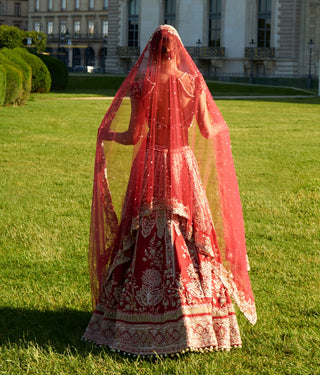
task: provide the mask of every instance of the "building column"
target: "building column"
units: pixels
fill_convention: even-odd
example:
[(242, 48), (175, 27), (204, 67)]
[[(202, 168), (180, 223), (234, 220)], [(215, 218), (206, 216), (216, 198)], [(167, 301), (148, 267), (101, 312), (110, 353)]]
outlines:
[(246, 43), (246, 26), (245, 22), (243, 22), (246, 18), (247, 5), (246, 2), (237, 0), (226, 0), (225, 5), (225, 14), (223, 36), (224, 34), (225, 56), (225, 74), (230, 72), (243, 74), (243, 65), (242, 60), (244, 56), (244, 50)]
[(199, 39), (203, 43), (204, 38), (203, 34), (204, 16), (204, 1), (196, 0), (181, 0), (176, 2), (178, 7), (177, 12), (177, 28), (181, 38), (184, 45), (189, 46), (196, 46), (196, 44)]
[(68, 68), (72, 69), (70, 68), (72, 68), (73, 54), (73, 50), (71, 46), (67, 48), (68, 58)]
[(100, 66), (99, 61), (100, 46), (99, 44), (94, 47), (95, 58), (95, 62), (94, 66), (97, 67), (95, 66)]
[(121, 31), (121, 27), (123, 28), (124, 21), (121, 17), (121, 10), (122, 2), (118, 0), (109, 0), (108, 13), (109, 32), (108, 36), (108, 40), (107, 55), (105, 61), (105, 70), (108, 72), (119, 72), (123, 66), (122, 62), (120, 60), (117, 56), (117, 46), (121, 45), (120, 41)]
[(151, 34), (157, 26), (161, 23), (162, 19), (160, 19), (160, 0), (141, 0), (140, 13), (140, 31), (139, 39), (140, 47), (140, 52), (142, 52), (147, 43), (149, 38)]

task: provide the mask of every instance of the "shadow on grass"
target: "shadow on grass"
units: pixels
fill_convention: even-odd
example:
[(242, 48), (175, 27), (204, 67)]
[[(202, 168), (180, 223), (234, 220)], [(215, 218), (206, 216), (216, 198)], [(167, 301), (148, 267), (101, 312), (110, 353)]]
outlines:
[[(24, 349), (30, 346), (39, 348), (42, 352), (53, 352), (68, 356), (73, 355), (82, 357), (106, 355), (109, 359), (114, 361), (119, 364), (138, 361), (153, 364), (163, 362), (165, 359), (160, 356), (143, 357), (129, 356), (111, 351), (105, 347), (97, 347), (93, 343), (81, 341), (81, 337), (84, 332), (91, 317), (91, 313), (77, 310), (46, 311), (32, 310), (18, 308), (0, 307), (0, 348), (6, 346), (10, 350), (16, 347)], [(198, 353), (187, 352), (173, 357), (167, 356), (166, 361), (175, 361), (179, 358), (182, 359), (188, 356), (197, 355)]]
[(46, 350), (50, 348), (56, 352), (63, 353), (67, 350), (85, 356), (93, 352), (98, 352), (102, 350), (89, 343), (82, 342), (81, 337), (84, 332), (91, 317), (91, 313), (75, 310), (48, 311), (44, 311), (13, 308), (0, 308), (0, 345), (4, 345), (11, 346), (15, 344), (22, 346), (34, 345)]
[[(0, 309), (0, 346), (6, 346), (10, 349), (16, 346), (24, 348), (30, 346), (40, 348), (43, 352), (54, 351), (55, 353), (79, 356), (85, 358), (91, 355), (99, 356), (104, 353), (118, 363), (127, 362), (143, 361), (153, 363), (164, 360), (158, 356), (146, 357), (146, 358), (123, 355), (123, 354), (110, 351), (107, 347), (97, 347), (93, 343), (81, 341), (82, 334), (83, 334), (91, 317), (91, 313), (77, 310), (44, 311), (5, 307)], [(179, 356), (189, 355), (192, 353), (187, 353)], [(174, 360), (175, 358), (168, 358)]]
[[(30, 310), (18, 308), (17, 309), (9, 308), (0, 308), (0, 348), (6, 346), (11, 351), (16, 347), (20, 348), (35, 347), (45, 353), (50, 352), (77, 357), (81, 357), (85, 359), (89, 356), (94, 356), (107, 358), (115, 363), (128, 365), (128, 363), (138, 362), (144, 362), (152, 365), (156, 363), (161, 363), (165, 360), (160, 356), (143, 357), (129, 356), (111, 351), (105, 347), (97, 347), (92, 343), (81, 341), (81, 337), (84, 332), (91, 317), (91, 313), (75, 310), (48, 311)], [(189, 352), (172, 358), (168, 356), (165, 361), (175, 361), (179, 358), (198, 354)]]

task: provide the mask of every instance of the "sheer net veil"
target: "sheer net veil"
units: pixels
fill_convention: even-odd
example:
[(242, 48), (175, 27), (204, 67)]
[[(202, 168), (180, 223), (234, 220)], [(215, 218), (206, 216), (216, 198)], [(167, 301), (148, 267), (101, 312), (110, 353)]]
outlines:
[[(167, 220), (172, 216), (179, 215), (187, 237), (199, 242), (199, 250), (212, 261), (215, 271), (237, 305), (251, 323), (256, 323), (255, 304), (248, 274), (248, 266), (241, 201), (231, 151), (229, 130), (208, 89), (203, 77), (182, 43), (177, 31), (172, 26), (162, 25), (154, 31), (141, 55), (119, 89), (104, 117), (98, 131), (96, 150), (89, 251), (89, 265), (93, 307), (97, 304), (102, 281), (111, 273), (117, 249), (114, 245), (121, 232), (134, 234), (139, 228), (139, 220), (160, 207), (167, 207)], [(199, 214), (197, 201), (208, 200), (212, 217), (208, 218), (214, 227), (219, 247), (214, 254), (208, 248), (205, 228), (198, 227), (196, 231), (193, 224), (195, 216)], [(204, 195), (196, 197), (193, 184), (187, 177), (186, 171), (179, 168), (179, 149), (187, 149), (194, 154)], [(121, 262), (128, 262), (133, 255), (128, 244), (128, 250), (121, 255)], [(159, 148), (163, 151), (161, 160), (157, 160)], [(158, 168), (165, 164), (166, 168)]]

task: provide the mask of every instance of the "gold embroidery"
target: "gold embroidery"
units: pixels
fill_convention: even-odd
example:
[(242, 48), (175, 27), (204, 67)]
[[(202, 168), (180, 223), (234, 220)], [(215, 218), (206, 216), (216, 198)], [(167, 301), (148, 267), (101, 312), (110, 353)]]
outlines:
[(155, 224), (154, 218), (151, 216), (144, 216), (141, 221), (141, 232), (144, 238), (148, 237), (150, 234)]
[(197, 316), (195, 311), (190, 311), (191, 315), (182, 315), (174, 321), (159, 320), (163, 324), (152, 324), (149, 316), (145, 316), (144, 324), (135, 324), (118, 320), (116, 324), (117, 335), (114, 334), (115, 326), (114, 321), (107, 318), (103, 318), (102, 314), (94, 313), (84, 337), (97, 343), (103, 345), (108, 345), (115, 349), (142, 355), (162, 354), (178, 352), (190, 348), (208, 348), (213, 347), (219, 349), (229, 349), (233, 346), (237, 346), (241, 345), (241, 340), (238, 325), (234, 312), (220, 317), (213, 317), (208, 313), (203, 315)]
[[(239, 331), (230, 296), (232, 296), (248, 318), (253, 306), (237, 291), (231, 275), (219, 262), (218, 252), (215, 246), (214, 229), (209, 207), (199, 176), (195, 159), (189, 147), (184, 147), (169, 156), (158, 150), (153, 150), (155, 165), (159, 165), (166, 171), (166, 180), (157, 176), (158, 168), (153, 169), (155, 181), (160, 182), (153, 186), (152, 195), (147, 185), (143, 188), (141, 201), (136, 211), (137, 215), (128, 222), (128, 228), (120, 240), (117, 252), (110, 268), (109, 278), (105, 282), (101, 302), (93, 316), (84, 337), (100, 344), (108, 345), (116, 349), (139, 354), (154, 354), (154, 349), (163, 354), (177, 352), (191, 347), (196, 348), (212, 347), (228, 349), (241, 344)], [(190, 203), (190, 194), (184, 196), (184, 190), (179, 188), (180, 179), (189, 181), (188, 191), (194, 195)], [(132, 202), (128, 199), (125, 204), (132, 206)], [(168, 180), (170, 174), (175, 182)], [(172, 185), (177, 186), (177, 190), (172, 190)], [(189, 175), (182, 179), (182, 173)], [(125, 216), (126, 206), (122, 212)], [(150, 172), (147, 168), (146, 174)]]
[(136, 299), (141, 306), (154, 306), (158, 304), (162, 300), (163, 296), (163, 291), (158, 287), (161, 283), (161, 274), (157, 270), (153, 269), (148, 269), (143, 273), (142, 280), (143, 283), (141, 289), (136, 292)]

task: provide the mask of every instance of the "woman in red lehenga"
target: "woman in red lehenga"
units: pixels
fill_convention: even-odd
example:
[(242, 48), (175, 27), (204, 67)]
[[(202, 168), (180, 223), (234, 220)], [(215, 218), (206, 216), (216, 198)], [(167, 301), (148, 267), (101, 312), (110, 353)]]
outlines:
[[(104, 118), (98, 132), (91, 223), (89, 262), (94, 311), (83, 338), (119, 351), (136, 355), (170, 354), (190, 350), (228, 349), (242, 345), (231, 297), (252, 324), (256, 321), (255, 305), (249, 279), (241, 204), (231, 152), (228, 128), (214, 102), (202, 76), (183, 45), (176, 30), (165, 24), (155, 30), (139, 59), (123, 83)], [(133, 153), (130, 175), (121, 208), (121, 217), (119, 221), (111, 197), (111, 186), (114, 181), (112, 169), (121, 170), (121, 182), (125, 174), (123, 160), (129, 151)], [(126, 120), (128, 111), (131, 116)]]

